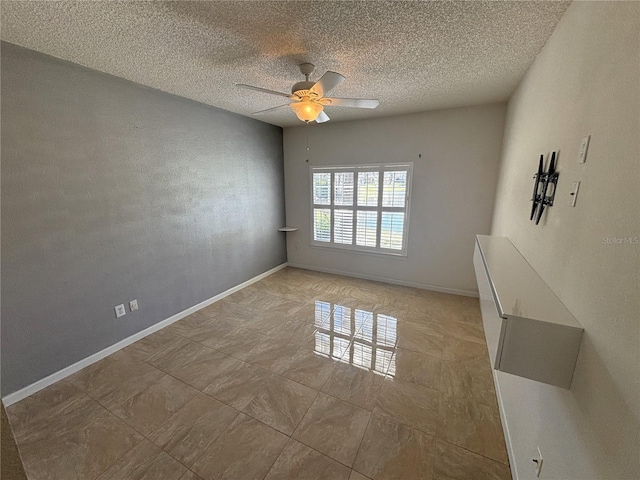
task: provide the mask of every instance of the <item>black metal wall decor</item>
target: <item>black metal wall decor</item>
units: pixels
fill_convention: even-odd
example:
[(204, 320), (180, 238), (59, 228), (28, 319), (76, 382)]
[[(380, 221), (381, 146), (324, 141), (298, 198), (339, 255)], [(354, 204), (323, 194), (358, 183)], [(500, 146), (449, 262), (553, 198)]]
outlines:
[(538, 224), (542, 216), (545, 207), (551, 207), (553, 205), (559, 173), (555, 171), (556, 163), (556, 152), (554, 151), (551, 155), (548, 171), (544, 173), (544, 155), (540, 156), (539, 164), (537, 173), (533, 177), (535, 182), (531, 201), (533, 202), (530, 216), (530, 220), (535, 219), (535, 224)]

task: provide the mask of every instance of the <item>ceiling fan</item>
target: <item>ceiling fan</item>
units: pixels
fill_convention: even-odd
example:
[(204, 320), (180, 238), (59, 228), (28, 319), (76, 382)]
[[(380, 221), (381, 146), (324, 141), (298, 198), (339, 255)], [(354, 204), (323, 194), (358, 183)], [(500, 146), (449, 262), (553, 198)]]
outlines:
[(299, 65), (301, 73), (305, 76), (305, 80), (294, 84), (291, 90), (291, 94), (284, 93), (244, 84), (236, 84), (239, 87), (288, 98), (291, 102), (253, 113), (261, 114), (287, 107), (292, 109), (299, 119), (307, 123), (314, 121), (321, 123), (328, 121), (329, 117), (324, 111), (324, 106), (348, 107), (374, 109), (379, 105), (379, 101), (374, 99), (339, 98), (324, 97), (328, 93), (346, 78), (337, 72), (328, 71), (316, 82), (309, 81), (309, 77), (314, 71), (314, 64), (304, 63)]

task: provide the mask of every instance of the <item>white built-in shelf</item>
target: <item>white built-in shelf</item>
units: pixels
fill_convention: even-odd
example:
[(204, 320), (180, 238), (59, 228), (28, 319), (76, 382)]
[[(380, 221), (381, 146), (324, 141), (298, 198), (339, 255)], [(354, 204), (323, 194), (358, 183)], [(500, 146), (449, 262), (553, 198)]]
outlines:
[(299, 229), (296, 227), (283, 227), (278, 229), (279, 232), (291, 232), (296, 231)]
[(565, 388), (570, 387), (583, 333), (583, 329), (572, 314), (506, 237), (477, 235), (474, 256), (474, 264), (479, 290), (483, 324), (491, 363), (494, 369)]

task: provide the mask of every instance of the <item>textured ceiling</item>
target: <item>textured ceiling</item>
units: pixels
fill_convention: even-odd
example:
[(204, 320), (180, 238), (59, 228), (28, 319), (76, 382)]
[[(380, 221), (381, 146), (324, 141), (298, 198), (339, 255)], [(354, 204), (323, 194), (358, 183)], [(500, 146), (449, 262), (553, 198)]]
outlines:
[[(315, 80), (326, 70), (337, 71), (348, 78), (332, 92), (332, 96), (379, 98), (380, 106), (375, 110), (326, 107), (326, 111), (333, 121), (359, 119), (507, 100), (564, 13), (569, 2), (539, 1), (432, 1), (367, 1), (291, 1), (287, 2), (157, 1), (146, 2), (124, 1), (1, 1), (1, 36), (3, 40), (155, 88), (244, 115), (284, 103), (279, 97), (238, 89), (235, 83), (244, 83), (289, 93), (292, 84), (303, 79), (296, 65), (307, 61), (316, 65)], [(300, 125), (289, 108), (255, 118), (280, 126)]]

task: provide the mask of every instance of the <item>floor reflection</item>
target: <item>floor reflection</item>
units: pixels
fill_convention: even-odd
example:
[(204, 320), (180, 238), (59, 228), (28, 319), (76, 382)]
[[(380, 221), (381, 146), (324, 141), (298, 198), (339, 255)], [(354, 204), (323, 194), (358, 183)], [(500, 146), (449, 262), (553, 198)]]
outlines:
[(332, 304), (330, 302), (316, 301), (315, 306), (315, 353), (384, 375), (395, 376), (395, 347), (397, 339), (397, 318), (384, 314)]

